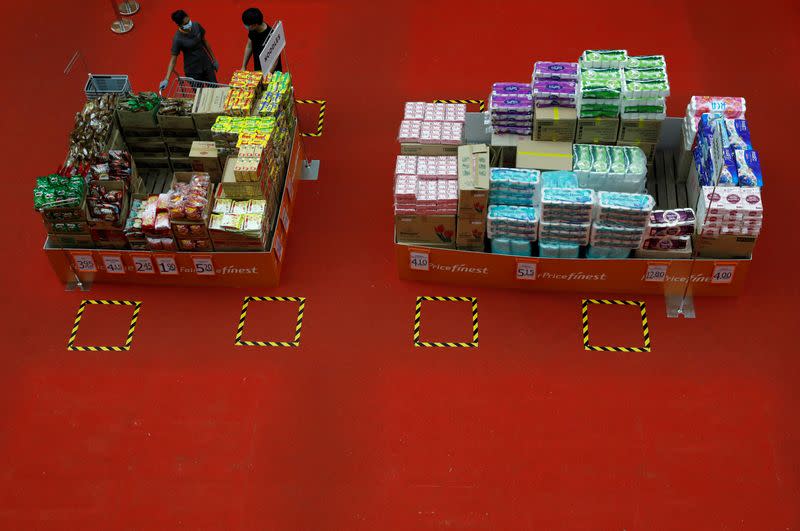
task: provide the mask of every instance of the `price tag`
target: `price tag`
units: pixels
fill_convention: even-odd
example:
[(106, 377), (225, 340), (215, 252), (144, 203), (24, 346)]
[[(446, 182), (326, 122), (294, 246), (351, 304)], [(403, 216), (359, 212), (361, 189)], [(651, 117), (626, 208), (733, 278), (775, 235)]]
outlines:
[(711, 283), (731, 283), (732, 281), (735, 269), (735, 264), (725, 263), (717, 263), (714, 268)]
[(134, 269), (137, 274), (154, 274), (154, 269), (152, 261), (149, 255), (132, 255), (133, 265), (134, 263)]
[(77, 271), (82, 273), (93, 272), (97, 272), (97, 268), (92, 253), (73, 253), (72, 257)]
[(409, 265), (411, 269), (416, 270), (429, 271), (429, 253), (422, 251), (411, 251), (409, 257), (410, 255), (410, 260)]
[(156, 263), (159, 274), (164, 275), (178, 275), (178, 270), (176, 262), (173, 255), (156, 255), (155, 258)]
[(288, 209), (285, 205), (281, 213), (281, 217), (284, 228), (285, 231), (288, 232), (290, 220), (288, 213)]
[(535, 280), (537, 272), (537, 262), (523, 261), (521, 262), (517, 262), (516, 275), (517, 280)]
[(664, 282), (666, 279), (666, 275), (669, 265), (665, 263), (648, 263), (648, 265), (645, 277), (645, 281), (654, 282)]
[(274, 243), (277, 260), (279, 263), (282, 259), (283, 247), (282, 239), (276, 232), (275, 239), (275, 245)]
[(215, 275), (214, 267), (213, 262), (210, 256), (191, 256), (195, 267), (196, 274), (206, 276), (211, 276)]
[(101, 256), (103, 261), (106, 272), (112, 274), (125, 274), (125, 269), (120, 255), (110, 255), (102, 254)]
[(286, 188), (290, 200), (293, 200), (293, 193), (294, 193), (293, 189), (293, 185), (294, 179), (287, 179), (286, 184)]

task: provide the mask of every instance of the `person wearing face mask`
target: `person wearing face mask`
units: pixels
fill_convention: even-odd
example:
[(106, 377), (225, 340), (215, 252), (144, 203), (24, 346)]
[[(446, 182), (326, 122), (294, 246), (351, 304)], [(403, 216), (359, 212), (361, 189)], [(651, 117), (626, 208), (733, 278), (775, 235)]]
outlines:
[[(272, 31), (272, 27), (264, 22), (264, 18), (262, 12), (257, 8), (247, 8), (242, 15), (242, 21), (245, 27), (248, 31), (248, 38), (244, 53), (244, 57), (242, 66), (242, 70), (246, 70), (250, 57), (253, 56), (253, 71), (262, 71), (262, 66), (260, 60), (260, 56)], [(282, 71), (281, 61), (279, 56), (274, 70)]]
[(178, 56), (182, 51), (184, 58), (184, 71), (186, 76), (198, 81), (217, 82), (216, 75), (219, 65), (208, 42), (205, 38), (205, 29), (198, 23), (192, 21), (184, 10), (178, 10), (172, 13), (171, 18), (178, 28), (172, 40), (171, 56), (165, 77), (158, 86), (162, 91), (167, 87), (170, 76), (174, 69)]

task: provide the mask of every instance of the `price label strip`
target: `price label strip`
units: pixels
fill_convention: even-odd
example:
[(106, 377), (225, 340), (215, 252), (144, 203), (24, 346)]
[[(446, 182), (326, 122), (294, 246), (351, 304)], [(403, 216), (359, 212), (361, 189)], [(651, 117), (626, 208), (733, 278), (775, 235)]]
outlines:
[(652, 282), (663, 282), (666, 280), (666, 276), (669, 264), (664, 262), (648, 262), (647, 270), (645, 276), (645, 281)]
[(414, 270), (427, 271), (429, 270), (429, 253), (424, 251), (411, 250), (409, 254), (409, 267)]
[[(72, 351), (85, 351), (120, 352), (130, 350), (142, 303), (139, 301), (115, 300), (82, 300), (79, 306), (73, 326), (71, 330), (67, 345), (67, 350)], [(77, 335), (84, 311), (87, 305), (103, 305), (126, 306), (133, 307), (133, 312), (124, 344), (120, 346), (76, 346), (75, 344)]]
[(131, 257), (134, 265), (134, 269), (135, 273), (140, 274), (154, 274), (155, 270), (150, 255), (146, 255), (132, 254)]
[(158, 273), (162, 275), (178, 275), (178, 268), (175, 259), (173, 255), (156, 255), (155, 260), (157, 265)]
[(116, 254), (100, 254), (103, 261), (106, 272), (110, 274), (125, 274), (125, 268), (120, 255)]
[[(237, 346), (273, 347), (299, 347), (300, 343), (304, 312), (306, 301), (305, 297), (257, 297), (249, 296), (244, 298), (239, 321), (237, 327), (234, 345)], [(298, 311), (293, 341), (252, 341), (243, 339), (245, 323), (250, 302), (294, 302), (298, 303)]]
[(517, 280), (535, 280), (537, 275), (537, 269), (538, 263), (534, 261), (518, 261), (516, 269), (516, 276)]
[(715, 284), (728, 284), (732, 282), (735, 271), (736, 265), (735, 263), (725, 262), (715, 262), (711, 282)]
[(205, 255), (200, 255), (196, 256), (191, 256), (195, 267), (196, 274), (202, 276), (211, 276), (215, 275), (214, 267), (213, 262), (211, 256)]
[(282, 210), (281, 214), (281, 218), (284, 228), (284, 230), (288, 233), (289, 226), (290, 222), (290, 219), (288, 213), (288, 209), (284, 204), (284, 208)]
[(74, 265), (76, 270), (81, 273), (90, 273), (97, 272), (97, 267), (92, 254), (90, 253), (71, 253)]
[[(642, 352), (651, 352), (651, 343), (645, 302), (637, 301), (596, 299), (584, 299), (582, 302), (582, 323), (583, 345), (585, 350), (595, 351), (610, 352), (643, 353)], [(643, 332), (644, 346), (640, 347), (597, 346), (590, 344), (589, 333), (589, 304), (612, 305), (635, 306), (639, 308)]]
[[(478, 325), (478, 300), (474, 297), (452, 297), (430, 296), (417, 297), (415, 310), (413, 332), (413, 341), (415, 347), (473, 348), (477, 348), (479, 340)], [(472, 314), (472, 324), (473, 338), (472, 342), (434, 342), (420, 341), (420, 334), (422, 310), (422, 305), (424, 301), (447, 302), (467, 302), (471, 304)]]

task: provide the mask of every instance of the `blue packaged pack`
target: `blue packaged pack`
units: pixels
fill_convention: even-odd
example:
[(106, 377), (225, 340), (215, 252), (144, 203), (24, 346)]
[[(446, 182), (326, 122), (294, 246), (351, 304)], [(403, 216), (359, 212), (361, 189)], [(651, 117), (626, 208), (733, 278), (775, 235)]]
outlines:
[(735, 160), (737, 168), (738, 178), (738, 184), (741, 186), (751, 187), (755, 186), (759, 187), (763, 187), (763, 178), (757, 151), (750, 149), (748, 150), (735, 150)]
[(751, 140), (749, 128), (746, 119), (726, 119), (725, 122), (727, 127), (730, 146), (738, 150), (752, 150), (753, 146)]
[(727, 147), (722, 149), (723, 161), (721, 168), (719, 168), (719, 176), (717, 182), (720, 185), (730, 185), (737, 186), (739, 183), (738, 172), (733, 148)]

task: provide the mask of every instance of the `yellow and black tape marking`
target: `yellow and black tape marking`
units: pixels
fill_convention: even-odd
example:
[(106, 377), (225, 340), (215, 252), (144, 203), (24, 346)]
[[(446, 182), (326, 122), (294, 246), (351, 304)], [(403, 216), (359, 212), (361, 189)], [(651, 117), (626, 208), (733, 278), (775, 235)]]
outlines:
[[(74, 323), (69, 336), (67, 347), (68, 351), (87, 351), (120, 352), (130, 350), (142, 302), (138, 301), (116, 300), (82, 300), (79, 306)], [(134, 310), (130, 323), (126, 339), (123, 346), (76, 346), (75, 342), (82, 317), (87, 305), (103, 305), (132, 306)]]
[[(415, 311), (413, 331), (413, 339), (415, 347), (443, 347), (455, 348), (459, 347), (468, 348), (477, 348), (479, 339), (478, 324), (478, 302), (477, 298), (471, 297), (450, 297), (428, 296), (417, 297)], [(471, 303), (472, 309), (472, 322), (473, 338), (472, 342), (426, 342), (420, 341), (420, 334), (422, 303), (425, 301), (448, 302), (467, 302)]]
[(482, 112), (485, 110), (485, 101), (480, 99), (436, 99), (433, 103), (451, 103), (470, 104), (474, 104), (479, 106), (479, 111)]
[(325, 115), (326, 107), (326, 100), (308, 99), (296, 99), (295, 102), (299, 104), (316, 104), (320, 106), (319, 111), (316, 132), (311, 133), (307, 132), (301, 133), (301, 136), (308, 137), (318, 137), (322, 136)]
[[(648, 321), (646, 311), (646, 307), (645, 302), (635, 301), (597, 299), (584, 299), (582, 302), (582, 324), (583, 344), (585, 350), (611, 352), (628, 352), (639, 353), (651, 351), (651, 344)], [(590, 344), (589, 333), (589, 304), (638, 306), (640, 310), (644, 342), (644, 347), (625, 347), (603, 346), (595, 346)]]
[[(238, 325), (235, 340), (235, 346), (279, 347), (298, 347), (300, 342), (306, 298), (302, 297), (260, 297), (246, 296), (244, 300)], [(248, 306), (251, 301), (254, 302), (299, 302), (297, 319), (293, 341), (248, 341), (242, 339)]]

